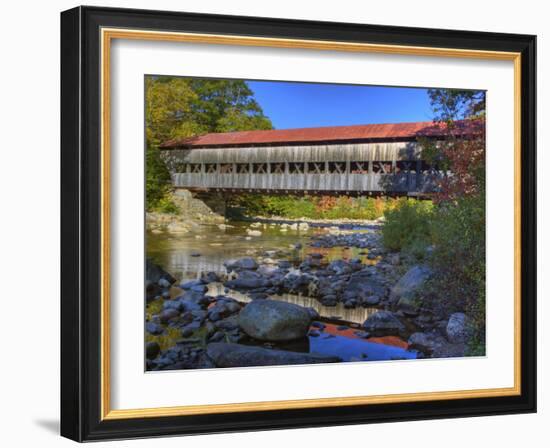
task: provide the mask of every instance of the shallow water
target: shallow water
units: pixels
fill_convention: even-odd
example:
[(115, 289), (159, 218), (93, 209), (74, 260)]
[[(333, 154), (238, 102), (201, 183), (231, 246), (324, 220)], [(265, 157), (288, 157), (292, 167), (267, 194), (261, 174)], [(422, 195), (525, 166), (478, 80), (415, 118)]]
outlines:
[[(306, 230), (292, 229), (282, 230), (281, 226), (270, 224), (252, 227), (249, 222), (228, 222), (228, 227), (220, 228), (216, 225), (202, 226), (200, 233), (175, 234), (163, 233), (159, 234), (147, 233), (147, 255), (173, 275), (179, 283), (198, 278), (205, 272), (225, 273), (224, 261), (250, 256), (256, 258), (267, 257), (275, 261), (282, 259), (288, 260), (297, 265), (310, 253), (317, 252), (324, 254), (323, 260), (360, 258), (364, 264), (372, 264), (377, 262), (367, 258), (368, 250), (350, 247), (314, 248), (308, 246), (312, 236), (327, 233), (329, 228), (311, 227)], [(271, 296), (272, 299), (284, 301), (315, 309), (320, 315), (319, 319), (325, 326), (318, 336), (310, 336), (301, 341), (278, 347), (284, 349), (339, 356), (345, 361), (366, 361), (416, 358), (416, 352), (408, 351), (406, 342), (396, 336), (364, 339), (354, 333), (360, 330), (361, 325), (372, 313), (377, 312), (376, 308), (361, 308), (347, 309), (342, 304), (332, 307), (324, 306), (314, 298), (291, 294)], [(209, 295), (226, 295), (234, 298), (243, 304), (251, 300), (246, 294), (226, 289), (219, 283), (211, 283), (209, 287)], [(163, 336), (163, 347), (175, 344), (179, 337), (177, 333), (173, 337)], [(262, 236), (249, 236), (246, 229), (262, 231)], [(374, 230), (355, 226), (354, 232), (366, 232)], [(146, 340), (155, 340), (158, 338), (148, 335)], [(298, 243), (302, 246), (298, 249), (294, 248)], [(342, 326), (350, 327), (343, 330)]]
[[(366, 258), (367, 249), (337, 247), (331, 248), (312, 248), (308, 246), (311, 236), (328, 233), (328, 228), (311, 227), (307, 230), (289, 229), (284, 232), (279, 225), (263, 224), (259, 227), (252, 228), (249, 222), (229, 222), (227, 228), (221, 229), (216, 225), (202, 226), (200, 233), (173, 234), (167, 233), (156, 234), (148, 232), (146, 236), (146, 248), (148, 256), (181, 281), (199, 278), (202, 273), (210, 271), (224, 273), (223, 261), (247, 256), (258, 257), (270, 251), (278, 251), (279, 254), (269, 257), (275, 259), (285, 259), (298, 264), (309, 253), (322, 253), (326, 260), (360, 258), (366, 263), (373, 263)], [(248, 236), (246, 230), (258, 230), (262, 232), (262, 236)], [(368, 232), (368, 229), (356, 229), (357, 232)], [(298, 243), (303, 246), (299, 249), (293, 248)]]

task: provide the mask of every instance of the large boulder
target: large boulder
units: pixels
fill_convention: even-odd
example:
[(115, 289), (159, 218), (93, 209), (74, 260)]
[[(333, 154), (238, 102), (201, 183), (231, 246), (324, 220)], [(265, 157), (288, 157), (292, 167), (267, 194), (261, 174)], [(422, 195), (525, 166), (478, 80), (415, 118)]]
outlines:
[(151, 260), (146, 258), (146, 273), (145, 277), (147, 281), (154, 283), (159, 284), (159, 280), (161, 284), (168, 284), (168, 286), (174, 283), (176, 279), (162, 268)]
[(363, 325), (364, 329), (373, 336), (397, 335), (405, 331), (405, 327), (401, 321), (391, 312), (382, 310), (376, 312), (367, 318)]
[(407, 271), (407, 273), (403, 275), (392, 289), (390, 293), (390, 300), (397, 305), (397, 307), (405, 311), (417, 312), (422, 304), (422, 289), (425, 283), (430, 277), (432, 273), (431, 269), (426, 266), (420, 265), (416, 265)]
[(419, 350), (425, 353), (430, 354), (439, 349), (448, 342), (439, 334), (434, 332), (435, 333), (416, 332), (409, 337), (408, 342), (410, 348)]
[(249, 303), (240, 311), (238, 322), (243, 331), (250, 336), (255, 339), (266, 341), (287, 341), (302, 338), (306, 336), (311, 320), (311, 315), (306, 308), (294, 304), (278, 301), (265, 299), (267, 300), (257, 300)]
[(446, 335), (448, 340), (452, 343), (465, 343), (470, 338), (471, 334), (471, 330), (469, 320), (467, 316), (463, 313), (453, 313), (450, 317), (446, 327)]
[(271, 349), (232, 343), (222, 343), (217, 342), (208, 344), (206, 352), (208, 356), (214, 363), (218, 367), (236, 367), (259, 366), (286, 365), (332, 363), (341, 361), (339, 357)]

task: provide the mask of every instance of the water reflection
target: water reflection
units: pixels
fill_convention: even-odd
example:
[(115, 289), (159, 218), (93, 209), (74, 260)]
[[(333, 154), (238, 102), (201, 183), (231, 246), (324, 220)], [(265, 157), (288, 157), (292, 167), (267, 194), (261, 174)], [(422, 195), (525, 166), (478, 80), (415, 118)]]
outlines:
[(309, 254), (315, 252), (323, 254), (325, 260), (360, 258), (366, 264), (376, 263), (367, 259), (367, 249), (337, 247), (331, 248), (313, 248), (308, 245), (312, 236), (329, 233), (329, 228), (313, 227), (306, 229), (287, 229), (283, 231), (280, 226), (265, 224), (253, 229), (261, 232), (261, 236), (248, 236), (247, 231), (250, 227), (250, 223), (233, 222), (220, 228), (216, 225), (202, 226), (200, 233), (175, 234), (163, 233), (157, 234), (148, 232), (146, 238), (146, 247), (147, 255), (181, 281), (199, 278), (202, 273), (210, 271), (221, 273), (225, 272), (223, 262), (229, 259), (251, 256), (255, 257), (266, 256), (275, 260), (284, 259), (299, 263)]
[[(347, 309), (340, 302), (335, 306), (328, 307), (323, 305), (315, 298), (293, 294), (283, 294), (279, 295), (273, 295), (269, 297), (274, 300), (278, 300), (295, 304), (305, 307), (309, 307), (315, 309), (319, 315), (327, 319), (332, 320), (344, 321), (351, 323), (361, 324), (372, 314), (378, 310), (375, 308), (364, 308), (360, 307), (352, 309)], [(243, 293), (225, 288), (222, 283), (210, 283), (208, 286), (208, 294), (212, 296), (223, 295), (229, 296), (242, 303), (249, 303), (251, 300), (249, 296)]]
[(319, 337), (309, 337), (310, 347), (310, 352), (326, 355), (335, 355), (340, 357), (344, 361), (373, 361), (403, 359), (415, 359), (418, 354), (414, 351), (409, 351), (398, 346), (394, 346), (367, 340), (360, 340), (343, 336), (328, 334), (321, 334)]

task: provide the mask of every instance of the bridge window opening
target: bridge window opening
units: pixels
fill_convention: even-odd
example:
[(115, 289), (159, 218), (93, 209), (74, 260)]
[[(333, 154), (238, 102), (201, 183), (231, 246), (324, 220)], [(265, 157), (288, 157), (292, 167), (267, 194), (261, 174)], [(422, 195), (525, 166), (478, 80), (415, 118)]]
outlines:
[(368, 165), (370, 164), (367, 162), (350, 162), (350, 172), (353, 174), (368, 174), (369, 170)]
[(323, 174), (325, 171), (325, 163), (323, 162), (308, 162), (307, 166), (308, 170), (308, 174)]
[(249, 164), (238, 164), (237, 166), (237, 170), (239, 174), (249, 174), (250, 170), (249, 169)]
[(190, 172), (193, 173), (200, 173), (201, 171), (201, 164), (190, 164)]
[(207, 164), (206, 163), (205, 168), (206, 173), (216, 173), (217, 171), (217, 165), (215, 164)]
[(221, 164), (220, 167), (220, 173), (225, 174), (233, 174), (234, 172), (234, 165), (232, 164)]
[(388, 174), (392, 173), (392, 162), (390, 161), (379, 161), (373, 163), (373, 172), (377, 174)]
[(253, 170), (252, 172), (256, 174), (266, 174), (267, 172), (267, 164), (265, 163), (254, 163), (253, 166)]
[(344, 174), (346, 171), (346, 162), (329, 162), (328, 165), (328, 172), (332, 174)]
[(305, 165), (304, 163), (289, 163), (289, 173), (292, 174), (302, 174), (304, 173)]
[(284, 163), (272, 163), (271, 166), (271, 173), (274, 174), (284, 174), (285, 166), (284, 168)]

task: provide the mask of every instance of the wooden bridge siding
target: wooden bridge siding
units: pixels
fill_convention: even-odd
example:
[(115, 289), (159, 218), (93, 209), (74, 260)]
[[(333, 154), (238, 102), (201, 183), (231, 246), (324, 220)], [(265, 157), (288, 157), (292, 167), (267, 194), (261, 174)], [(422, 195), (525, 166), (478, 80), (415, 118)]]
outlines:
[[(265, 190), (346, 191), (382, 192), (386, 191), (401, 192), (427, 192), (433, 190), (434, 186), (430, 175), (420, 173), (420, 148), (416, 142), (390, 142), (388, 143), (369, 143), (307, 146), (254, 147), (244, 148), (205, 148), (162, 151), (161, 154), (172, 174), (175, 186), (186, 188)], [(221, 164), (232, 164), (235, 172), (238, 165), (247, 164), (250, 172), (254, 163), (265, 163), (268, 173), (206, 173), (206, 164), (216, 164), (218, 171)], [(399, 160), (417, 161), (412, 168), (416, 173), (405, 172), (394, 174), (373, 173), (374, 162), (390, 162), (394, 168)], [(368, 174), (350, 174), (350, 162), (365, 162)], [(329, 162), (344, 162), (347, 173), (326, 173)], [(189, 165), (184, 173), (176, 172), (180, 163), (188, 164), (200, 164), (201, 173), (190, 173)], [(308, 172), (307, 162), (315, 162), (323, 165), (323, 173)], [(290, 172), (289, 166), (293, 163), (305, 163), (302, 174)], [(273, 173), (274, 165), (280, 163), (284, 164), (284, 173)], [(391, 176), (391, 188), (387, 187), (387, 176)]]
[[(175, 173), (174, 178), (174, 186), (184, 188), (227, 189), (262, 190), (292, 190), (315, 191), (364, 191), (381, 192), (385, 191), (400, 192), (407, 192), (420, 191), (417, 187), (423, 183), (418, 179), (424, 175), (413, 173), (383, 174), (287, 174), (230, 174), (197, 173)], [(391, 179), (391, 188), (387, 187), (383, 181)]]

